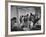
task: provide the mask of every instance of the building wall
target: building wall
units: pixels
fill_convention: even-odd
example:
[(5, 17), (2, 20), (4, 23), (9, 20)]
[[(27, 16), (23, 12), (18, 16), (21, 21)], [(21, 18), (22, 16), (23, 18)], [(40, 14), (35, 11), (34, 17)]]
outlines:
[(16, 7), (11, 7), (11, 18), (16, 17), (17, 17), (17, 14)]

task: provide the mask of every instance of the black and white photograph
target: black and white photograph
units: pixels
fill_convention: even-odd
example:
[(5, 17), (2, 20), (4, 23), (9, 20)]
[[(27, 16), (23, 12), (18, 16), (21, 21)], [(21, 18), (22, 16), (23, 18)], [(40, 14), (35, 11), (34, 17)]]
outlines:
[(28, 7), (24, 6), (26, 7), (18, 6), (11, 6), (11, 31), (26, 31), (37, 30), (41, 30), (41, 8), (39, 7), (32, 7), (30, 6), (31, 7), (26, 6)]
[(9, 3), (8, 6), (8, 30), (9, 34), (27, 34), (31, 33), (29, 34), (36, 33), (42, 33), (43, 31), (43, 5), (41, 4), (28, 4), (24, 3), (26, 4), (22, 3)]

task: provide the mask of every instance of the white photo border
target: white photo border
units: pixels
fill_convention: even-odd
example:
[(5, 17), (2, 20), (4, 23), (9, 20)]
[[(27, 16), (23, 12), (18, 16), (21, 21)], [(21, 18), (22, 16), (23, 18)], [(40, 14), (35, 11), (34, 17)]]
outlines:
[[(44, 19), (43, 21), (44, 16), (43, 18), (44, 11), (43, 10), (43, 5), (41, 4), (30, 4), (26, 3), (28, 4), (24, 3), (17, 3), (9, 2), (8, 5), (8, 35), (14, 35), (25, 34), (33, 34), (37, 33), (35, 34), (39, 33), (43, 33), (43, 26), (44, 22), (43, 24)], [(41, 7), (41, 30), (35, 31), (23, 31), (15, 32), (11, 32), (11, 24), (10, 20), (11, 18), (10, 19), (11, 11), (11, 5), (23, 6), (32, 6)]]

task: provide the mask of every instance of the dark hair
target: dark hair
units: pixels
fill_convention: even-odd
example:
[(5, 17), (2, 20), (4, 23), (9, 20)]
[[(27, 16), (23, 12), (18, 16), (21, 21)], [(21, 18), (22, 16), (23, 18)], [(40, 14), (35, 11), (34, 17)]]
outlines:
[(29, 16), (29, 14), (26, 15)]
[(16, 17), (14, 17), (10, 20), (16, 20)]
[(23, 18), (23, 15), (22, 16)]

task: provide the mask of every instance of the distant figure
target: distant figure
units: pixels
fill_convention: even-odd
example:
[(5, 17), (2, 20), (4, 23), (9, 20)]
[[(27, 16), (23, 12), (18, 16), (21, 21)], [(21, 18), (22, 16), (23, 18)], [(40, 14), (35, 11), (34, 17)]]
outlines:
[(34, 25), (33, 23), (34, 26), (38, 21), (39, 20), (41, 19), (37, 17), (39, 16), (35, 16), (34, 23), (33, 21)]
[(23, 27), (28, 27), (28, 21), (29, 17), (28, 19), (29, 14), (28, 14), (24, 16), (23, 20), (24, 22), (23, 21), (23, 26), (21, 27), (25, 28)]
[(31, 17), (32, 13), (30, 13), (29, 21), (31, 21)]
[(30, 15), (29, 19), (30, 23), (29, 28), (32, 29), (33, 27), (34, 22), (35, 18), (35, 17), (31, 12)]
[(29, 20), (29, 15), (28, 13), (25, 17), (24, 15), (24, 22), (28, 22)]
[(20, 19), (20, 27), (23, 26), (24, 20), (23, 21), (24, 17), (25, 16), (21, 16)]
[(13, 17), (11, 20), (11, 31), (14, 30), (14, 24), (17, 22), (16, 19), (17, 21), (16, 17)]
[(20, 23), (22, 23), (22, 16), (20, 16)]

